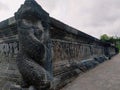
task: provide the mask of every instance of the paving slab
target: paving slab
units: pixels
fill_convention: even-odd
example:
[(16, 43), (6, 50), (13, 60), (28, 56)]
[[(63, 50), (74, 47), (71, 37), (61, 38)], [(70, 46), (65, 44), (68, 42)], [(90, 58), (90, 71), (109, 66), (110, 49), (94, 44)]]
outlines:
[(60, 90), (120, 90), (120, 54), (117, 55), (112, 58), (112, 59), (105, 62), (99, 65), (95, 68), (79, 76), (73, 81), (67, 85), (63, 88)]

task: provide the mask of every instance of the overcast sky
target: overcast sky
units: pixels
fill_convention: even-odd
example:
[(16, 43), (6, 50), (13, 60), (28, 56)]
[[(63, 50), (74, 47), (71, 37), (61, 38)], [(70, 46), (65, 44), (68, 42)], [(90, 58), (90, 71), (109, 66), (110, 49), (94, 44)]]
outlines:
[[(99, 38), (101, 34), (106, 34), (114, 36), (119, 36), (120, 38), (120, 0), (36, 0), (50, 15), (50, 16), (55, 18), (73, 27), (78, 29), (95, 37)], [(24, 3), (24, 0), (1, 0), (0, 3), (0, 21), (2, 21), (8, 18), (13, 16), (16, 11), (17, 11), (20, 6), (20, 5)]]

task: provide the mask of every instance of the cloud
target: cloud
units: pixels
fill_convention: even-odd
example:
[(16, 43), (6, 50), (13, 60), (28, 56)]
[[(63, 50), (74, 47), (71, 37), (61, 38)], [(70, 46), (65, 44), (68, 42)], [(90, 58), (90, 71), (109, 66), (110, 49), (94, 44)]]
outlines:
[(7, 5), (6, 5), (1, 2), (0, 3), (0, 10), (8, 10), (8, 9)]
[(0, 21), (6, 20), (7, 19), (13, 16), (14, 16), (14, 14), (18, 9), (20, 6), (24, 1), (25, 0), (11, 0), (13, 1), (9, 0), (1, 0), (0, 3)]
[[(71, 26), (72, 26), (80, 30), (98, 38), (103, 34), (105, 33), (109, 35), (116, 35), (120, 36), (120, 30), (119, 32), (120, 24), (120, 4), (119, 6), (120, 1), (118, 0), (73, 0), (75, 1), (71, 0), (67, 1), (63, 0), (58, 0), (51, 3), (56, 4), (56, 6), (53, 5), (54, 8), (50, 9), (52, 10), (48, 10), (51, 16), (56, 18)], [(48, 6), (44, 6), (47, 8), (49, 8), (49, 4)], [(50, 1), (47, 2), (50, 3)]]
[[(96, 9), (92, 9), (91, 12), (92, 12), (91, 15), (92, 16), (90, 21), (91, 22), (87, 21), (88, 28), (89, 26), (88, 30), (90, 30), (90, 27), (93, 31), (93, 33), (95, 33), (97, 38), (98, 37), (100, 36), (100, 35), (105, 33), (109, 35), (115, 35), (113, 36), (117, 35), (120, 36), (120, 30), (119, 32), (120, 26), (119, 27), (120, 21), (120, 7), (119, 5), (120, 1), (118, 0), (102, 0), (98, 2), (97, 1), (95, 2), (96, 6), (93, 7)], [(91, 34), (90, 32), (89, 34)]]
[[(36, 0), (50, 15), (50, 16), (55, 18), (69, 25), (82, 31), (98, 38), (101, 36), (99, 35), (105, 34), (105, 33), (109, 35), (116, 35), (120, 36), (120, 4), (120, 0)], [(1, 15), (0, 20), (9, 18), (9, 17), (14, 15), (14, 14), (18, 9), (20, 6), (24, 1), (25, 0), (12, 0), (12, 3), (11, 0), (2, 0), (4, 1), (0, 1), (0, 12)], [(1, 13), (1, 9), (5, 8), (7, 6), (9, 10), (9, 11), (4, 10), (4, 13), (2, 10), (2, 15)], [(6, 4), (4, 5), (6, 6), (2, 5), (1, 6), (1, 2)], [(13, 3), (14, 1), (14, 5)]]

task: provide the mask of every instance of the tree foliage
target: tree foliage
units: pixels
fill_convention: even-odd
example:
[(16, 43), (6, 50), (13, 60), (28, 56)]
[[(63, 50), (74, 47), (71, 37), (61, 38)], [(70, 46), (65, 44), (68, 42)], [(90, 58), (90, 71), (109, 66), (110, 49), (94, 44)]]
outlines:
[(104, 34), (100, 36), (100, 39), (104, 42), (108, 42), (114, 45), (118, 48), (119, 48), (120, 51), (120, 37), (114, 36), (109, 36), (106, 34)]
[(109, 40), (109, 36), (106, 34), (102, 34), (104, 35), (101, 35), (100, 39), (103, 41), (105, 41)]

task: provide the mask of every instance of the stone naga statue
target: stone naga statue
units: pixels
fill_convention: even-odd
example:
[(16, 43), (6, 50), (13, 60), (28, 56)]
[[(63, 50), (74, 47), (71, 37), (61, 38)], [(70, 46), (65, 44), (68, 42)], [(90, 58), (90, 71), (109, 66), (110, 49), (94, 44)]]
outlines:
[(44, 11), (34, 0), (26, 0), (25, 2), (15, 14), (15, 18), (17, 22), (18, 35), (19, 41), (19, 52), (17, 58), (17, 62), (18, 68), (23, 78), (24, 84), (23, 86), (26, 87), (31, 87), (35, 89), (36, 90), (45, 90), (45, 88), (49, 88), (50, 86), (51, 77), (52, 77), (50, 73), (46, 70), (45, 66), (46, 60), (46, 54), (48, 50), (47, 43), (48, 45), (49, 39), (49, 14)]

